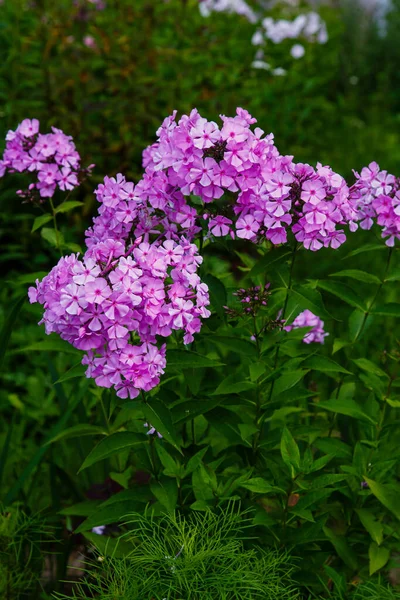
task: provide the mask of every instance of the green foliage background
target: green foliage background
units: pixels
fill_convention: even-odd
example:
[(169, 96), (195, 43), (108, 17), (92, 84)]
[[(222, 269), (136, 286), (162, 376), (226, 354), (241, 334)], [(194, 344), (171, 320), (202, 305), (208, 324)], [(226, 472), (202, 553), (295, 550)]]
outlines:
[[(50, 270), (59, 255), (40, 230), (30, 233), (38, 208), (21, 204), (14, 191), (27, 182), (24, 176), (8, 176), (0, 182), (0, 227), (3, 273), (0, 294), (2, 302), (0, 425), (0, 500), (5, 506), (0, 524), (22, 504), (24, 519), (40, 513), (53, 534), (38, 550), (20, 581), (36, 572), (35, 587), (27, 584), (22, 597), (17, 578), (5, 599), (48, 597), (51, 592), (71, 593), (62, 581), (73, 576), (68, 568), (74, 551), (95, 545), (106, 562), (102, 566), (106, 589), (113, 571), (125, 575), (129, 549), (113, 541), (124, 531), (132, 543), (132, 525), (124, 525), (126, 515), (151, 507), (155, 517), (176, 511), (189, 518), (193, 511), (217, 511), (233, 501), (253, 510), (250, 538), (243, 540), (243, 566), (256, 541), (262, 552), (290, 550), (296, 584), (301, 598), (397, 598), (393, 584), (399, 551), (399, 409), (399, 251), (388, 252), (376, 231), (354, 233), (340, 250), (304, 251), (232, 243), (205, 246), (202, 276), (210, 286), (213, 314), (188, 352), (183, 352), (181, 343), (170, 343), (167, 372), (160, 388), (143, 400), (124, 403), (82, 377), (79, 352), (39, 329), (40, 309), (25, 302), (27, 285)], [(165, 116), (175, 109), (184, 114), (196, 107), (208, 118), (233, 114), (237, 105), (248, 109), (266, 132), (273, 131), (279, 149), (301, 161), (328, 164), (347, 177), (373, 160), (397, 175), (400, 156), (400, 48), (398, 42), (400, 7), (396, 1), (383, 39), (360, 11), (322, 7), (330, 38), (326, 45), (306, 44), (306, 57), (296, 62), (289, 57), (290, 42), (266, 46), (268, 63), (288, 69), (284, 78), (251, 67), (255, 50), (250, 41), (255, 27), (235, 15), (216, 14), (206, 20), (200, 16), (196, 0), (108, 0), (106, 10), (85, 12), (69, 0), (45, 1), (5, 0), (0, 7), (0, 139), (24, 118), (40, 118), (42, 132), (53, 125), (72, 135), (85, 164), (96, 163), (93, 176), (73, 195), (83, 206), (62, 216), (60, 229), (69, 247), (78, 248), (95, 208), (93, 189), (104, 176), (122, 173), (137, 180), (142, 172), (141, 155)], [(321, 349), (301, 343), (303, 333), (267, 332), (256, 346), (249, 341), (255, 323), (227, 319), (223, 305), (233, 306), (235, 288), (272, 282), (269, 310), (257, 318), (258, 330), (286, 304), (286, 317), (308, 307), (323, 318), (330, 335)], [(0, 553), (0, 573), (17, 572), (12, 552), (6, 558)], [(56, 566), (51, 576), (39, 583), (44, 554)], [(149, 421), (164, 435), (163, 441), (144, 435), (143, 422)], [(17, 519), (6, 535), (19, 544)], [(93, 35), (98, 48), (90, 49), (83, 44), (84, 35)], [(90, 529), (107, 524), (108, 537), (97, 536)], [(89, 565), (90, 577), (96, 576), (98, 563)]]

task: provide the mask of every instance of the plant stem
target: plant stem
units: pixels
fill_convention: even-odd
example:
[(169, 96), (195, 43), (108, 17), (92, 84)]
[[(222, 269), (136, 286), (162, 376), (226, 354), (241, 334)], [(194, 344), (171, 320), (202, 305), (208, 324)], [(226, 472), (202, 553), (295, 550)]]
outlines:
[(391, 259), (393, 252), (393, 247), (390, 247), (388, 255), (386, 265), (383, 277), (381, 282), (377, 289), (377, 290), (367, 310), (364, 315), (363, 321), (359, 330), (352, 343), (354, 344), (363, 332), (367, 319), (378, 297), (385, 282), (386, 277), (390, 266)]
[[(296, 256), (297, 248), (297, 242), (293, 249), (290, 270), (288, 284), (283, 308), (282, 313), (282, 320), (284, 321), (290, 292), (292, 287), (292, 282), (294, 266)], [(280, 345), (278, 342), (276, 349), (274, 361), (273, 369), (274, 371), (277, 367), (279, 356), (280, 349)], [(271, 399), (273, 392), (274, 388), (275, 380), (272, 380), (270, 388), (267, 402), (269, 403)]]
[(63, 256), (63, 253), (61, 247), (60, 240), (60, 236), (57, 224), (56, 212), (52, 198), (50, 196), (49, 201), (52, 212), (53, 224), (56, 236), (56, 246), (58, 251), (60, 252), (61, 256)]
[[(256, 432), (253, 443), (253, 456), (256, 457), (258, 451), (258, 447), (261, 436), (261, 432), (264, 420), (266, 415), (265, 410), (263, 415), (260, 415), (261, 409), (261, 394), (258, 385), (257, 388), (256, 419), (255, 423), (258, 428), (257, 434)], [(292, 287), (293, 273), (297, 250), (298, 246), (296, 242), (293, 248), (290, 267), (289, 276), (284, 305), (282, 311), (282, 319), (284, 320), (289, 298), (289, 295)], [(280, 344), (277, 343), (274, 360), (273, 371), (277, 368), (278, 359), (279, 359)], [(267, 402), (269, 405), (273, 393), (275, 380), (272, 380), (269, 391)], [(257, 331), (255, 330), (256, 343), (259, 357), (260, 357), (261, 351), (259, 344)], [(256, 322), (254, 318), (254, 325), (256, 329)]]

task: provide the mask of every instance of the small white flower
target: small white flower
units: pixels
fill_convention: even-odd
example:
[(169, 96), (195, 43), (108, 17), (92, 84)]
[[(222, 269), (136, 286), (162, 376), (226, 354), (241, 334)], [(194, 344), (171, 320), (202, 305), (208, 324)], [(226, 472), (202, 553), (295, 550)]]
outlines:
[(280, 67), (279, 67), (272, 70), (273, 75), (278, 76), (282, 76), (286, 75), (287, 71), (284, 69)]
[(297, 59), (302, 58), (305, 54), (305, 49), (303, 45), (299, 44), (295, 44), (291, 49), (290, 53), (293, 58)]
[(253, 45), (260, 45), (264, 44), (264, 38), (262, 32), (258, 30), (254, 33), (251, 41)]
[(258, 69), (270, 70), (270, 64), (264, 61), (260, 60), (254, 60), (251, 64), (252, 67)]

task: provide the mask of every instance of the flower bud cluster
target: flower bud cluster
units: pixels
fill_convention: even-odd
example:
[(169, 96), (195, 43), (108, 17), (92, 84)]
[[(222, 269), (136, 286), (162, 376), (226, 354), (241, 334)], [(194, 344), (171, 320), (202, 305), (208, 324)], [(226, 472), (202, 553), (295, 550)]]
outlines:
[(90, 172), (91, 167), (85, 170), (81, 169), (81, 159), (70, 136), (65, 135), (60, 129), (52, 128), (52, 133), (44, 134), (39, 134), (39, 121), (35, 119), (25, 119), (20, 123), (15, 131), (8, 131), (6, 138), (6, 147), (0, 165), (0, 178), (7, 172), (31, 172), (37, 174), (37, 181), (29, 185), (28, 190), (18, 191), (18, 195), (28, 200), (42, 202), (47, 198), (52, 198), (57, 188), (63, 191), (69, 191), (78, 186), (84, 175)]
[(251, 316), (255, 317), (260, 309), (267, 306), (268, 301), (270, 294), (269, 290), (270, 286), (270, 283), (266, 283), (264, 287), (257, 286), (246, 289), (242, 288), (237, 291), (233, 295), (237, 297), (241, 305), (241, 309), (239, 310), (231, 309), (225, 306), (225, 309), (230, 316)]

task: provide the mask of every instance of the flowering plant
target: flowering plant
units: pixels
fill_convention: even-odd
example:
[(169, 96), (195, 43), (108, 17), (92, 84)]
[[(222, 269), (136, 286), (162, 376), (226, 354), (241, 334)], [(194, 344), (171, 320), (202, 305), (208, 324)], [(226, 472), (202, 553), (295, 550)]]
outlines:
[[(396, 546), (391, 522), (398, 514), (388, 476), (396, 471), (396, 461), (386, 464), (394, 442), (387, 429), (400, 402), (394, 392), (399, 360), (395, 339), (384, 356), (378, 339), (379, 368), (358, 344), (375, 318), (399, 316), (397, 303), (379, 304), (385, 283), (399, 279), (391, 263), (399, 236), (398, 179), (372, 163), (348, 182), (328, 166), (295, 163), (293, 156), (280, 155), (272, 135), (265, 135), (248, 111), (238, 108), (235, 117), (221, 117), (221, 125), (203, 118), (196, 109), (176, 121), (176, 113), (165, 119), (157, 133), (157, 141), (143, 152), (144, 175), (135, 185), (121, 174), (105, 178), (95, 191), (99, 210), (86, 234), (86, 251), (61, 257), (57, 265), (29, 291), (30, 302), (42, 304), (46, 334), (57, 333), (67, 344), (53, 347), (81, 355), (87, 377), (95, 382), (91, 392), (102, 408), (102, 426), (82, 421), (48, 435), (47, 446), (85, 434), (101, 437), (82, 462), (80, 470), (96, 469), (100, 461), (111, 460), (109, 480), (121, 490), (99, 505), (67, 507), (68, 517), (85, 516), (85, 521), (70, 525), (106, 551), (108, 545), (96, 539), (130, 530), (129, 524), (121, 525), (121, 502), (129, 502), (129, 510), (141, 510), (149, 500), (154, 515), (187, 509), (209, 511), (237, 499), (254, 510), (253, 527), (265, 544), (289, 544), (300, 562), (304, 546), (311, 554), (316, 575), (311, 585), (319, 590), (317, 580), (325, 572), (327, 556), (336, 565), (343, 561), (349, 575), (358, 569), (374, 573), (384, 568)], [(385, 242), (377, 247), (389, 254), (381, 276), (353, 268), (304, 280), (301, 257), (308, 256), (311, 264), (321, 255), (336, 252), (340, 257), (353, 238), (379, 226)], [(83, 370), (76, 364), (56, 382), (58, 386), (82, 376)], [(387, 523), (371, 526), (377, 502), (385, 506)], [(213, 253), (221, 253), (229, 267), (221, 278)], [(358, 281), (358, 291), (330, 276)], [(349, 257), (372, 249), (367, 245), (350, 252)], [(14, 499), (19, 486), (10, 489), (6, 501)], [(78, 381), (79, 393), (87, 393), (82, 379)], [(368, 542), (368, 556), (357, 553)], [(238, 267), (231, 263), (235, 254), (241, 260)], [(336, 576), (335, 567), (329, 567), (328, 576)], [(340, 351), (341, 363), (331, 357)], [(322, 551), (312, 553), (315, 543)], [(136, 485), (145, 486), (139, 494)]]

